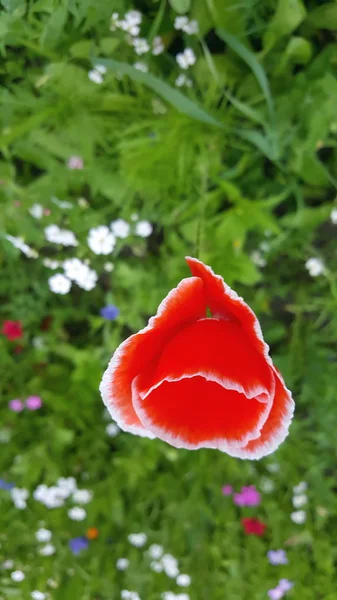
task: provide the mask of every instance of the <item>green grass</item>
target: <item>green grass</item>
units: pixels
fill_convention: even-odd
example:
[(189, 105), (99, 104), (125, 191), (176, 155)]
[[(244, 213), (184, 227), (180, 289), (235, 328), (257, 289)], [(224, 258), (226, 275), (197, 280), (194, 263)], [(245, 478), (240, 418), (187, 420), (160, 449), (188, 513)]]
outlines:
[[(282, 577), (291, 580), (295, 587), (286, 595), (297, 600), (336, 600), (336, 452), (337, 227), (329, 216), (336, 205), (337, 126), (336, 29), (337, 9), (334, 2), (223, 0), (145, 0), (132, 5), (122, 0), (0, 0), (0, 330), (5, 320), (21, 320), (24, 338), (12, 343), (0, 334), (0, 479), (30, 491), (26, 509), (16, 508), (8, 490), (0, 489), (0, 598), (28, 600), (35, 589), (54, 600), (119, 600), (123, 589), (137, 591), (142, 600), (159, 600), (165, 591), (189, 595), (191, 600), (264, 600)], [(166, 293), (188, 274), (183, 256), (197, 254), (242, 295), (258, 315), (275, 364), (280, 368), (297, 404), (289, 436), (276, 454), (257, 462), (240, 461), (210, 449), (190, 452), (121, 432), (114, 438), (106, 433), (107, 420), (98, 390), (103, 371), (119, 342), (144, 327)], [(61, 507), (48, 509), (32, 495), (39, 484), (54, 485), (59, 477), (75, 477), (78, 487), (94, 492), (83, 522), (69, 519), (70, 498)], [(44, 265), (45, 259), (62, 261), (76, 256), (97, 272), (98, 281), (89, 292), (74, 283), (70, 292), (62, 296), (51, 291), (47, 280), (57, 273)], [(111, 12), (124, 13), (133, 8), (143, 12), (140, 36), (150, 41), (161, 35), (164, 53), (137, 55), (122, 29), (110, 30)], [(120, 218), (130, 223), (130, 236), (118, 240), (112, 254), (98, 255), (87, 246), (88, 230)], [(154, 573), (146, 549), (155, 542), (179, 560), (180, 571), (191, 576), (191, 586), (182, 589), (164, 573)], [(225, 483), (234, 486), (255, 485), (263, 494), (260, 506), (240, 508), (220, 492)], [(296, 525), (291, 518), (293, 489), (301, 480), (308, 483), (305, 523)], [(78, 246), (66, 247), (46, 241), (43, 229), (52, 223), (75, 234)], [(70, 539), (85, 535), (90, 526), (97, 528), (100, 536), (76, 557), (69, 549)], [(7, 403), (33, 395), (43, 398), (42, 409), (15, 414)], [(244, 535), (241, 517), (256, 516), (268, 526), (262, 538)], [(174, 28), (174, 19), (185, 12), (199, 23), (200, 33), (192, 36)], [(42, 556), (34, 533), (43, 526), (52, 531), (53, 556)], [(197, 60), (186, 72), (179, 69), (175, 55), (190, 46)], [(273, 567), (267, 560), (268, 549), (286, 549), (289, 564)], [(311, 277), (305, 265), (309, 257), (323, 260), (326, 269), (318, 277)], [(34, 252), (31, 258), (15, 248), (6, 235), (21, 237)], [(116, 304), (121, 314), (109, 323), (99, 315), (105, 304)], [(144, 548), (134, 548), (127, 535), (143, 531), (149, 538)], [(108, 67), (99, 85), (87, 75), (98, 63)], [(154, 231), (146, 238), (136, 234), (139, 220), (151, 222)], [(182, 71), (192, 81), (191, 87), (176, 88), (175, 80)], [(82, 158), (84, 169), (70, 169), (66, 164), (73, 155)], [(126, 571), (116, 570), (116, 561), (123, 556), (131, 561)], [(36, 203), (45, 209), (41, 218), (34, 218), (30, 211)], [(23, 582), (13, 582), (11, 572), (16, 569), (25, 573)], [(148, 73), (134, 69), (134, 62), (146, 63)], [(1, 567), (9, 559), (14, 567)]]

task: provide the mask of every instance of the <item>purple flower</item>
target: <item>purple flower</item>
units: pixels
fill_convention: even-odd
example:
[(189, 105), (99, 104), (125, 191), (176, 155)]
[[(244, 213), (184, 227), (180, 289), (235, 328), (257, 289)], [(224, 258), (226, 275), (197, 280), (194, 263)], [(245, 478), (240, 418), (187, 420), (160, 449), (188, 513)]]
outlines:
[(243, 486), (240, 493), (235, 493), (233, 499), (235, 504), (239, 506), (256, 506), (260, 504), (261, 498), (260, 493), (256, 490), (255, 486)]
[(286, 553), (283, 549), (279, 549), (281, 550), (270, 550), (267, 552), (267, 556), (269, 561), (271, 565), (281, 565), (288, 564), (288, 561)]
[(112, 305), (107, 305), (100, 310), (100, 315), (104, 318), (111, 321), (116, 319), (120, 312), (118, 308), (116, 306)]
[(279, 587), (275, 587), (277, 588), (270, 589), (268, 592), (268, 597), (272, 600), (279, 600), (283, 597), (284, 593)]
[(69, 541), (69, 546), (72, 553), (76, 555), (80, 553), (82, 551), (88, 548), (89, 543), (86, 537), (82, 536), (76, 538), (74, 538)]
[(10, 410), (11, 410), (18, 413), (22, 411), (24, 409), (24, 405), (22, 401), (19, 399), (14, 399), (10, 401), (8, 407), (9, 405)]
[(6, 480), (0, 479), (0, 489), (1, 489), (9, 491), (15, 487), (15, 484), (10, 483), (5, 481)]
[(25, 402), (26, 407), (30, 410), (37, 410), (41, 408), (42, 406), (42, 401), (41, 397), (37, 396), (31, 396), (27, 398)]
[(281, 579), (280, 578), (278, 586), (280, 590), (281, 589), (283, 593), (285, 593), (289, 591), (293, 588), (294, 585), (295, 584), (287, 579)]
[(222, 487), (222, 494), (225, 496), (230, 496), (233, 492), (233, 487), (231, 485), (227, 484)]

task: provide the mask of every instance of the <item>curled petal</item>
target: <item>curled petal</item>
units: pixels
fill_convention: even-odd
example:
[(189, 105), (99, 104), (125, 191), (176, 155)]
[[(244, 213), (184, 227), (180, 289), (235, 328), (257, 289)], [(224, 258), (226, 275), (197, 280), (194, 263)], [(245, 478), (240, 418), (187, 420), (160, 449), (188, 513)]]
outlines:
[(156, 316), (152, 317), (145, 328), (122, 343), (115, 352), (102, 379), (100, 390), (103, 400), (113, 418), (123, 430), (147, 437), (154, 437), (152, 433), (145, 428), (135, 411), (132, 402), (132, 392), (131, 388), (133, 379), (145, 369), (151, 368), (155, 369), (157, 359), (165, 346), (180, 329), (206, 315), (206, 308), (203, 282), (200, 278), (190, 277), (182, 280), (176, 288), (172, 290), (159, 306)]

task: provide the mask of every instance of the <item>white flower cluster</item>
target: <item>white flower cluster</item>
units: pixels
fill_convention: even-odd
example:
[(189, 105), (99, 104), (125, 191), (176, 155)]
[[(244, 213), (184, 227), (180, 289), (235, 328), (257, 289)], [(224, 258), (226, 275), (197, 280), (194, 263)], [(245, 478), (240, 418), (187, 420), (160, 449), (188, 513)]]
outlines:
[(13, 502), (16, 507), (17, 508), (21, 510), (26, 508), (27, 504), (27, 500), (29, 496), (29, 492), (27, 489), (15, 487), (11, 489), (10, 494)]
[(253, 264), (258, 267), (262, 268), (266, 266), (267, 262), (265, 258), (264, 258), (262, 254), (259, 250), (255, 250), (251, 252), (250, 257)]
[[(96, 285), (98, 278), (97, 272), (89, 267), (88, 265), (77, 258), (71, 258), (65, 260), (62, 265), (64, 270), (64, 274), (59, 273), (50, 277), (48, 281), (50, 290), (55, 293), (63, 295), (67, 294), (71, 290), (72, 281), (76, 283), (81, 288), (87, 291), (92, 290)], [(55, 268), (60, 264), (55, 264)], [(47, 266), (51, 268), (49, 263)]]
[(152, 50), (146, 39), (137, 37), (140, 33), (142, 20), (142, 14), (137, 10), (131, 10), (124, 14), (124, 18), (120, 18), (119, 13), (115, 12), (112, 15), (110, 25), (110, 30), (115, 31), (119, 29), (131, 36), (130, 43), (134, 48), (137, 55), (147, 54), (151, 49), (154, 56), (161, 54), (164, 50), (163, 42), (160, 36), (155, 37), (152, 44)]
[(181, 69), (187, 70), (190, 66), (194, 65), (196, 61), (196, 57), (195, 54), (191, 48), (184, 48), (186, 49), (182, 52), (177, 54), (176, 56), (176, 60)]
[(77, 246), (78, 242), (73, 232), (69, 230), (60, 229), (58, 225), (52, 224), (44, 228), (45, 237), (48, 242), (59, 244), (66, 247), (73, 246)]
[(191, 579), (189, 575), (180, 573), (179, 566), (178, 562), (176, 558), (170, 554), (164, 554), (164, 549), (161, 545), (157, 544), (152, 544), (148, 549), (147, 553), (151, 560), (150, 567), (152, 570), (158, 573), (164, 572), (168, 577), (176, 579), (176, 584), (182, 587), (186, 587), (190, 585)]
[(335, 208), (333, 208), (330, 215), (330, 218), (333, 225), (337, 225), (337, 207)]
[(121, 592), (121, 599), (124, 600), (141, 600), (139, 595), (138, 593), (134, 591), (131, 591), (124, 589)]
[(134, 546), (138, 548), (142, 547), (146, 544), (147, 540), (147, 536), (145, 533), (141, 532), (142, 533), (137, 533), (129, 534), (128, 537), (128, 541)]
[(191, 87), (193, 86), (192, 80), (183, 73), (182, 73), (180, 74), (179, 74), (175, 81), (175, 85), (178, 87), (184, 87), (182, 86)]
[(31, 598), (34, 600), (44, 600), (47, 598), (46, 594), (40, 591), (36, 590), (35, 590), (31, 592)]
[(314, 257), (310, 258), (306, 261), (305, 266), (309, 273), (311, 277), (316, 277), (324, 273), (325, 271), (325, 265), (322, 259)]
[(189, 20), (187, 16), (185, 15), (183, 16), (177, 16), (175, 19), (174, 23), (174, 27), (176, 30), (180, 30), (189, 35), (196, 35), (199, 31), (199, 25), (197, 21), (195, 20)]
[(148, 65), (145, 63), (138, 61), (133, 64), (134, 68), (140, 71), (145, 73), (148, 72)]
[[(66, 500), (70, 498), (74, 502), (78, 504), (88, 504), (92, 499), (92, 492), (84, 489), (82, 490), (78, 489), (76, 481), (74, 477), (65, 478), (61, 477), (54, 486), (48, 486), (44, 484), (40, 484), (33, 493), (34, 499), (42, 503), (48, 508), (57, 508), (63, 506)], [(86, 516), (86, 512), (81, 506), (73, 506), (68, 512), (68, 516), (74, 520), (83, 520)], [(46, 530), (42, 529), (37, 532), (36, 536), (39, 541), (49, 541), (51, 533)]]
[(190, 596), (188, 594), (184, 593), (180, 594), (176, 594), (172, 592), (164, 592), (161, 596), (162, 600), (190, 600)]
[(39, 528), (35, 533), (35, 537), (38, 542), (44, 544), (44, 545), (39, 548), (39, 554), (43, 556), (50, 556), (54, 554), (55, 553), (55, 549), (54, 545), (50, 543), (52, 537), (52, 533), (50, 530), (43, 528)]
[(39, 253), (24, 242), (23, 238), (19, 237), (12, 236), (6, 233), (5, 237), (12, 245), (18, 249), (29, 258), (37, 258)]
[(104, 80), (103, 76), (106, 74), (107, 70), (105, 66), (103, 65), (97, 64), (94, 69), (90, 70), (88, 73), (88, 78), (94, 83), (98, 85), (102, 84)]
[(30, 207), (29, 212), (35, 219), (41, 219), (43, 215), (43, 211), (44, 211), (43, 207), (41, 204), (35, 203), (37, 204), (34, 204)]
[(90, 229), (87, 239), (89, 248), (97, 255), (106, 255), (110, 254), (113, 250), (115, 246), (116, 242), (116, 238), (107, 226), (103, 225)]
[(114, 422), (107, 424), (105, 431), (109, 437), (115, 437), (120, 433), (120, 429)]
[(117, 569), (122, 571), (127, 569), (129, 565), (129, 560), (126, 558), (119, 558), (116, 562), (116, 567)]
[[(308, 501), (306, 493), (308, 486), (306, 482), (301, 482), (293, 488), (293, 498), (292, 500), (294, 508), (298, 509), (304, 506)], [(292, 512), (290, 516), (292, 521), (297, 524), (301, 524), (305, 523), (306, 519), (306, 510), (297, 510)]]

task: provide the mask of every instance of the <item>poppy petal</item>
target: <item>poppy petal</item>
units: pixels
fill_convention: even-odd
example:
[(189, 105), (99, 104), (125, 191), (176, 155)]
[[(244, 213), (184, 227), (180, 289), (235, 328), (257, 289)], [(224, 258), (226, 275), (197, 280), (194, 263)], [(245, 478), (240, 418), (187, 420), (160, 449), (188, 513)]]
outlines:
[(275, 451), (284, 440), (288, 434), (288, 430), (293, 416), (295, 406), (291, 393), (286, 387), (282, 377), (278, 370), (274, 366), (274, 373), (276, 386), (275, 391), (275, 395), (273, 404), (267, 420), (262, 428), (261, 433), (259, 438), (251, 441), (245, 446), (239, 450), (236, 456), (240, 458), (257, 459), (261, 458)]
[(161, 384), (163, 380), (173, 381), (200, 375), (221, 385), (225, 388), (234, 390), (244, 394), (248, 398), (257, 398), (262, 402), (270, 402), (274, 396), (275, 384), (272, 370), (261, 355), (255, 349), (251, 344), (249, 338), (244, 330), (237, 322), (221, 319), (207, 318), (195, 322), (181, 330), (166, 345), (160, 358), (150, 384), (148, 393), (155, 387)]
[(237, 293), (228, 286), (220, 275), (216, 275), (211, 268), (197, 259), (190, 257), (186, 257), (187, 263), (194, 277), (199, 277), (203, 280), (205, 287), (206, 302), (213, 316), (233, 320), (239, 322), (242, 327), (246, 332), (250, 339), (251, 343), (259, 353), (263, 355), (268, 364), (272, 366), (272, 362), (269, 356), (269, 347), (264, 341), (260, 325), (255, 313), (251, 309)]
[(132, 381), (139, 373), (153, 364), (155, 370), (155, 359), (159, 357), (164, 347), (181, 328), (207, 315), (203, 281), (199, 278), (191, 277), (182, 280), (177, 287), (172, 290), (159, 306), (156, 316), (150, 318), (148, 325), (141, 331), (125, 340), (116, 350), (104, 374), (100, 387), (102, 398), (113, 419), (117, 422), (121, 429), (140, 435), (153, 438), (155, 436), (142, 423), (135, 411), (132, 402)]

